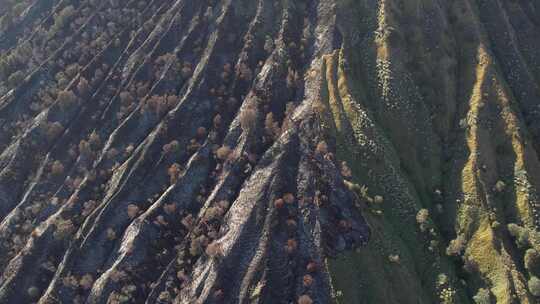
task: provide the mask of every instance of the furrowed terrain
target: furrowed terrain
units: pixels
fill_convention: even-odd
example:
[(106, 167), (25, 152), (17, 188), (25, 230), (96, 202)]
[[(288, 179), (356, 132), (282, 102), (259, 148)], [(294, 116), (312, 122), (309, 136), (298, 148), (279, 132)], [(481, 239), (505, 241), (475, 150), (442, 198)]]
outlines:
[(69, 0), (0, 0), (0, 303), (378, 303), (464, 303), (537, 303), (540, 299), (540, 4), (531, 0), (173, 0), (126, 1)]

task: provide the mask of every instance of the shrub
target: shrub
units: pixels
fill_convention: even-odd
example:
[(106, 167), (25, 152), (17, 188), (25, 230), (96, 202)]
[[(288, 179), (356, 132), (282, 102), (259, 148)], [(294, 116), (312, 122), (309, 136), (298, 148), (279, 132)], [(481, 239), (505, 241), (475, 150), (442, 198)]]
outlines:
[(93, 276), (90, 274), (85, 274), (81, 279), (79, 284), (84, 290), (88, 290), (92, 288), (94, 281)]
[(240, 122), (241, 126), (244, 131), (248, 131), (254, 128), (256, 123), (256, 119), (257, 115), (256, 110), (254, 107), (248, 106), (247, 108), (240, 112)]
[(171, 184), (175, 184), (178, 180), (178, 178), (182, 170), (180, 165), (176, 163), (174, 163), (174, 164), (170, 166), (168, 170), (168, 174), (170, 178), (170, 182)]
[(223, 161), (227, 159), (231, 153), (233, 151), (227, 146), (222, 146), (216, 151), (216, 155), (219, 160)]
[(57, 122), (53, 122), (55, 123), (51, 123), (47, 124), (47, 126), (46, 135), (49, 140), (53, 140), (60, 136), (63, 133), (64, 129), (64, 128), (61, 123)]
[(419, 210), (416, 216), (416, 220), (418, 224), (426, 224), (429, 219), (429, 210), (425, 209), (420, 209), (422, 210)]
[(253, 76), (252, 70), (251, 70), (247, 64), (243, 63), (239, 65), (238, 72), (239, 77), (241, 80), (248, 81), (248, 82), (252, 80)]
[(528, 249), (525, 254), (524, 259), (525, 268), (532, 274), (535, 275), (540, 275), (540, 254), (537, 250), (533, 249)]
[(181, 75), (184, 80), (188, 79), (192, 74), (193, 72), (192, 65), (189, 63), (184, 63), (184, 64), (181, 70)]
[(207, 131), (205, 127), (199, 127), (196, 132), (196, 135), (198, 139), (204, 139), (206, 137), (207, 133)]
[(24, 79), (24, 73), (21, 71), (16, 71), (9, 76), (7, 81), (9, 86), (14, 87), (18, 86)]
[(119, 151), (118, 150), (114, 148), (110, 148), (106, 153), (107, 158), (110, 160), (114, 160), (114, 159), (119, 153)]
[(27, 293), (30, 298), (35, 300), (36, 298), (37, 300), (40, 295), (40, 291), (36, 286), (32, 286), (28, 288)]
[(164, 212), (169, 215), (174, 214), (174, 213), (176, 210), (176, 204), (174, 203), (170, 203), (172, 204), (165, 204), (163, 207)]
[(295, 196), (291, 193), (286, 193), (285, 195), (284, 193), (283, 199), (285, 202), (285, 203), (289, 204), (293, 204), (295, 200)]
[(512, 223), (507, 226), (509, 234), (514, 237), (516, 242), (517, 246), (521, 248), (525, 248), (529, 246), (530, 242), (529, 241), (529, 233), (528, 229), (522, 227), (516, 224)]
[(494, 190), (499, 193), (503, 192), (506, 188), (506, 184), (502, 181), (500, 180), (498, 181), (497, 181), (494, 187)]
[(539, 280), (536, 276), (532, 276), (528, 282), (528, 288), (531, 294), (537, 297), (540, 297), (540, 278)]
[(490, 304), (492, 303), (491, 298), (491, 293), (488, 289), (480, 288), (476, 294), (473, 298), (473, 299), (476, 304)]
[(125, 92), (121, 92), (119, 96), (122, 104), (127, 106), (128, 105), (132, 104), (134, 100), (134, 98), (130, 92), (124, 91)]
[(92, 148), (92, 149), (97, 150), (101, 144), (101, 140), (99, 136), (100, 135), (95, 132), (97, 131), (93, 131), (90, 135), (89, 139), (88, 137), (88, 142)]
[(341, 164), (341, 169), (340, 167), (341, 175), (345, 178), (351, 178), (352, 176), (352, 171), (348, 165), (347, 162), (343, 161)]
[(70, 5), (61, 10), (59, 13), (55, 14), (54, 19), (54, 24), (51, 29), (52, 29), (53, 33), (61, 29), (67, 25), (72, 17), (74, 16), (76, 12), (74, 6)]
[(392, 254), (388, 256), (388, 260), (393, 263), (399, 264), (400, 262), (400, 256), (397, 254)]
[(309, 295), (303, 295), (298, 298), (298, 304), (312, 304), (313, 302), (313, 301)]
[(92, 155), (92, 150), (89, 142), (84, 140), (81, 140), (78, 147), (79, 147), (79, 153), (84, 156), (88, 157), (88, 156)]
[(303, 284), (305, 287), (309, 287), (313, 284), (313, 280), (314, 281), (312, 276), (308, 274), (307, 274), (303, 276)]
[(312, 273), (314, 273), (318, 271), (318, 266), (316, 262), (312, 261), (308, 263), (306, 267), (307, 272)]
[(212, 242), (207, 246), (205, 251), (208, 256), (213, 257), (218, 257), (222, 255), (223, 254), (223, 250), (221, 244), (217, 242)]
[(164, 145), (163, 147), (163, 151), (165, 154), (174, 153), (178, 152), (180, 149), (180, 145), (178, 141), (176, 140), (174, 140), (169, 143)]
[(87, 78), (82, 77), (81, 76), (77, 85), (77, 91), (79, 95), (80, 96), (84, 96), (88, 94), (89, 90), (89, 84), (88, 80), (85, 79)]
[(375, 204), (379, 204), (379, 205), (383, 203), (384, 201), (384, 200), (383, 196), (379, 195), (375, 195), (373, 199), (373, 201)]
[(107, 238), (109, 241), (113, 241), (116, 240), (116, 231), (113, 231), (115, 230), (111, 228), (107, 228), (106, 234), (107, 232)]
[(321, 155), (326, 155), (328, 152), (328, 146), (326, 142), (325, 141), (321, 141), (317, 144), (316, 149), (316, 153), (320, 154)]
[(279, 209), (283, 208), (284, 204), (284, 200), (280, 198), (280, 199), (275, 200), (274, 203), (275, 208)]
[(74, 78), (78, 73), (80, 68), (78, 64), (75, 63), (68, 66), (65, 71), (66, 76), (70, 78)]
[(213, 122), (214, 128), (219, 129), (220, 125), (221, 127), (222, 122), (222, 118), (220, 114), (218, 114), (213, 118)]
[(274, 119), (273, 113), (269, 112), (266, 116), (265, 121), (265, 130), (266, 134), (270, 136), (271, 138), (275, 138), (279, 135), (280, 131), (279, 125)]
[(64, 165), (59, 161), (57, 160), (53, 162), (51, 166), (51, 174), (57, 176), (63, 174), (64, 170)]
[(74, 233), (76, 229), (71, 220), (63, 220), (59, 219), (55, 224), (55, 228), (56, 228), (53, 234), (54, 238), (58, 240), (62, 240), (65, 239), (70, 236)]
[(134, 219), (138, 214), (139, 212), (139, 208), (138, 206), (134, 204), (129, 204), (127, 208), (127, 214), (130, 219)]
[(465, 248), (466, 242), (465, 237), (461, 234), (456, 237), (456, 239), (452, 240), (446, 250), (447, 255), (452, 256), (457, 256), (461, 254)]
[(61, 107), (66, 108), (76, 103), (77, 99), (76, 95), (71, 91), (70, 90), (66, 91), (65, 90), (58, 93), (58, 101)]
[(82, 215), (85, 217), (89, 215), (95, 208), (97, 206), (97, 202), (93, 200), (88, 200), (90, 201), (86, 201), (83, 205), (83, 208)]
[(296, 240), (291, 238), (287, 240), (287, 243), (285, 247), (287, 253), (290, 254), (294, 253), (296, 250), (298, 245)]

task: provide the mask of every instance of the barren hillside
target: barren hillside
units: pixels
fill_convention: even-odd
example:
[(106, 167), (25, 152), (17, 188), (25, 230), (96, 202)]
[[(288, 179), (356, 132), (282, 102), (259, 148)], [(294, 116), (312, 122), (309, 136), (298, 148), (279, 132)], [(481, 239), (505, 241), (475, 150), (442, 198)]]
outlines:
[(159, 303), (440, 304), (539, 303), (540, 295), (540, 3), (531, 0), (0, 0), (0, 303), (111, 303)]

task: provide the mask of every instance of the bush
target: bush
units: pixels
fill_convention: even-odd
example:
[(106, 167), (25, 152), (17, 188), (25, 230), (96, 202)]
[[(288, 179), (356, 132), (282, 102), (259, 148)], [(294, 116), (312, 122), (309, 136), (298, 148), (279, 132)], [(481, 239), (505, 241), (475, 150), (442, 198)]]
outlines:
[(77, 97), (76, 96), (73, 92), (69, 90), (70, 91), (61, 91), (58, 95), (58, 101), (61, 107), (66, 108), (73, 104), (77, 101)]
[(223, 249), (220, 243), (215, 242), (211, 242), (207, 247), (205, 251), (208, 256), (213, 257), (218, 257), (222, 255), (223, 253)]
[(35, 300), (38, 299), (39, 299), (40, 294), (40, 290), (35, 286), (32, 286), (28, 288), (27, 293), (30, 298)]
[(53, 122), (55, 123), (51, 123), (47, 124), (47, 126), (46, 135), (49, 140), (53, 140), (55, 139), (63, 133), (64, 129), (64, 128), (61, 123), (57, 122)]
[(180, 145), (178, 141), (176, 140), (174, 140), (169, 143), (164, 145), (163, 147), (163, 151), (165, 154), (174, 153), (178, 152), (180, 148)]
[(289, 204), (293, 204), (295, 201), (295, 196), (291, 193), (286, 193), (285, 195), (284, 193), (283, 199), (285, 202), (285, 203)]
[(447, 255), (452, 256), (457, 256), (461, 254), (465, 248), (466, 242), (465, 237), (462, 235), (458, 235), (455, 239), (451, 241), (446, 251)]
[(16, 87), (17, 86), (23, 81), (25, 77), (23, 72), (21, 71), (17, 71), (13, 73), (8, 77), (8, 85), (12, 87)]
[(326, 142), (324, 141), (320, 141), (317, 145), (316, 149), (316, 153), (323, 155), (326, 155), (328, 152), (328, 146)]
[(303, 285), (306, 287), (310, 287), (313, 283), (314, 280), (312, 276), (308, 274), (307, 274), (303, 276)]
[(247, 132), (248, 131), (254, 128), (256, 123), (256, 119), (257, 115), (256, 110), (254, 107), (249, 106), (240, 113), (240, 123), (243, 130)]
[(64, 170), (64, 165), (59, 161), (57, 160), (53, 162), (51, 166), (51, 171), (52, 175), (58, 176), (62, 174), (63, 174)]
[(221, 146), (216, 152), (216, 156), (219, 160), (223, 161), (227, 159), (231, 153), (233, 151), (227, 146)]
[(266, 134), (270, 136), (271, 138), (275, 138), (279, 135), (280, 131), (279, 125), (278, 123), (274, 121), (274, 118), (273, 113), (269, 112), (266, 116), (265, 121), (265, 130)]
[(92, 288), (94, 281), (93, 276), (90, 274), (85, 274), (81, 279), (79, 285), (85, 290), (89, 290)]
[(492, 297), (491, 293), (488, 289), (480, 288), (477, 293), (473, 298), (473, 299), (476, 304), (490, 304), (492, 303), (491, 298)]
[(101, 144), (101, 140), (99, 134), (97, 134), (94, 130), (90, 135), (88, 141), (91, 146), (91, 148), (97, 150)]
[(525, 254), (524, 259), (525, 268), (533, 275), (540, 275), (540, 254), (537, 250), (533, 249), (528, 249)]
[(529, 246), (529, 233), (528, 229), (522, 227), (516, 224), (512, 223), (507, 226), (509, 234), (513, 237), (514, 237), (516, 242), (517, 246), (521, 248), (525, 248)]
[(295, 252), (297, 248), (298, 245), (296, 240), (294, 239), (288, 239), (287, 243), (285, 247), (287, 253), (291, 254)]
[(54, 17), (54, 24), (52, 27), (52, 31), (55, 32), (61, 29), (67, 25), (72, 17), (74, 16), (76, 12), (74, 7), (71, 4), (63, 9), (57, 14)]
[(77, 85), (77, 91), (80, 97), (81, 96), (86, 96), (88, 93), (90, 88), (89, 87), (89, 82), (84, 77), (80, 77), (79, 81)]
[(539, 280), (536, 276), (532, 276), (528, 282), (528, 288), (531, 294), (537, 297), (540, 297), (540, 278)]
[(425, 209), (420, 209), (422, 210), (419, 210), (416, 216), (416, 220), (418, 224), (426, 224), (429, 219), (429, 210)]
[(130, 92), (124, 91), (125, 92), (121, 92), (119, 96), (120, 98), (121, 104), (126, 105), (126, 106), (132, 104), (134, 100), (134, 98)]
[(79, 154), (83, 156), (88, 157), (92, 155), (92, 152), (91, 147), (89, 142), (85, 140), (81, 140), (78, 147), (79, 147)]
[(134, 204), (129, 204), (127, 208), (127, 214), (130, 219), (134, 219), (138, 214), (139, 212), (139, 208), (138, 206)]
[(171, 184), (175, 184), (178, 180), (178, 178), (182, 170), (180, 165), (176, 163), (174, 163), (174, 164), (170, 166), (168, 170), (168, 174), (170, 178), (170, 182)]
[(313, 301), (310, 296), (306, 295), (301, 295), (303, 296), (300, 296), (298, 300), (298, 304), (312, 304), (313, 302)]

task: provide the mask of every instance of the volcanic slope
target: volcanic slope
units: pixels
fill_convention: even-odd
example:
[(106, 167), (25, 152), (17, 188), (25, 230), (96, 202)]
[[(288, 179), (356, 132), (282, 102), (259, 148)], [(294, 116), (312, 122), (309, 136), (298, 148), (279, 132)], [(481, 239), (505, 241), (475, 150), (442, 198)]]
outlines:
[(0, 303), (383, 303), (537, 303), (540, 299), (540, 222), (538, 190), (540, 186), (540, 4), (531, 0), (280, 0), (152, 0), (148, 1), (44, 0), (0, 1)]

